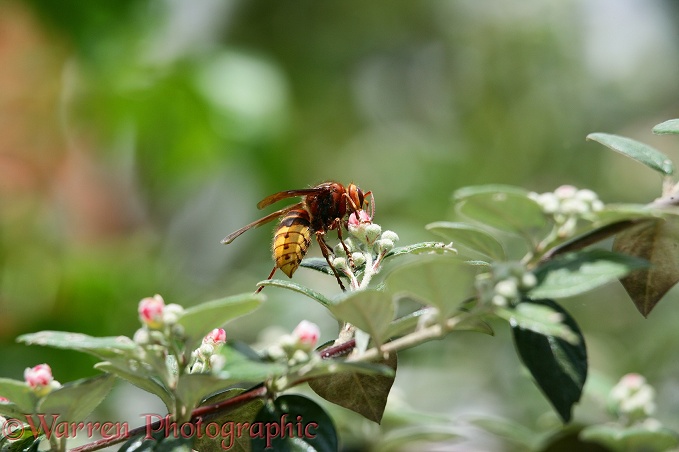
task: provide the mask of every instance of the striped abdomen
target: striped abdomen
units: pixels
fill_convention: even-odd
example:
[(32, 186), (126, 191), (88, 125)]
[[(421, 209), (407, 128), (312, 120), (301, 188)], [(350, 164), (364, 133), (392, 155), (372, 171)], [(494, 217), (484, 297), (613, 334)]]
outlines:
[(310, 219), (309, 213), (303, 209), (296, 209), (287, 213), (281, 220), (274, 236), (273, 247), (273, 257), (276, 263), (276, 267), (280, 268), (288, 277), (292, 277), (293, 274), (299, 266), (309, 247), (311, 242)]

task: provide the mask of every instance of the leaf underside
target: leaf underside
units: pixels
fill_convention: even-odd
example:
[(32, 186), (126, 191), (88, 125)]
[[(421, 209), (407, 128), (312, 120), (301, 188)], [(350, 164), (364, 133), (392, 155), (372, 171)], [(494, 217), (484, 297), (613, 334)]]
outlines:
[(645, 259), (650, 263), (650, 267), (637, 270), (622, 278), (621, 282), (627, 292), (642, 315), (647, 316), (660, 300), (679, 280), (679, 223), (675, 220), (654, 219), (645, 222), (623, 232), (616, 237), (613, 246), (614, 251)]

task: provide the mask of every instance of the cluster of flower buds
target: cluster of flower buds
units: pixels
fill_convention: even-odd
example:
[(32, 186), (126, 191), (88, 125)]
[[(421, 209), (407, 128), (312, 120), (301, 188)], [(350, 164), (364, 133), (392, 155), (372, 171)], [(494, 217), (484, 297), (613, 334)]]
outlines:
[(644, 422), (654, 413), (656, 408), (655, 401), (655, 391), (653, 387), (649, 385), (643, 376), (635, 373), (631, 373), (623, 376), (619, 382), (614, 386), (609, 395), (609, 406), (612, 412), (622, 419), (630, 423)]
[(549, 192), (540, 194), (533, 192), (529, 193), (529, 197), (538, 203), (545, 213), (553, 216), (554, 220), (559, 226), (559, 237), (568, 237), (574, 233), (578, 218), (586, 218), (590, 213), (601, 211), (604, 205), (596, 193), (588, 189), (579, 189), (570, 185), (562, 185), (553, 192)]
[(480, 299), (493, 305), (503, 307), (515, 305), (519, 301), (522, 294), (534, 287), (537, 283), (537, 279), (535, 275), (527, 270), (524, 266), (518, 263), (505, 263), (494, 266), (492, 272), (479, 275), (476, 280), (476, 286), (480, 295)]
[(346, 275), (351, 279), (353, 290), (363, 285), (356, 280), (355, 271), (365, 271), (363, 276), (369, 280), (372, 275), (378, 272), (382, 258), (394, 248), (394, 244), (400, 239), (395, 232), (388, 230), (383, 232), (380, 225), (372, 222), (372, 218), (364, 210), (349, 215), (348, 228), (351, 237), (345, 239), (344, 244), (339, 244), (334, 247), (335, 258), (332, 263), (335, 268)]
[(279, 339), (277, 343), (269, 347), (266, 352), (269, 358), (277, 361), (281, 361), (285, 360), (291, 366), (302, 363), (308, 362), (315, 354), (312, 353), (317, 344), (320, 337), (320, 328), (315, 324), (306, 320), (302, 320), (293, 331), (291, 334), (284, 335)]
[(177, 304), (166, 304), (161, 296), (157, 294), (152, 297), (147, 297), (141, 300), (138, 307), (139, 316), (143, 326), (134, 333), (134, 341), (140, 345), (155, 344), (161, 344), (165, 343), (165, 335), (170, 334), (182, 335), (181, 326), (177, 324), (178, 320), (184, 311), (183, 307)]
[(44, 396), (53, 390), (61, 387), (61, 384), (53, 378), (52, 371), (48, 364), (40, 364), (32, 368), (26, 368), (24, 372), (24, 379), (27, 385), (39, 396)]
[(216, 328), (205, 336), (200, 347), (192, 352), (191, 359), (192, 364), (189, 367), (191, 373), (204, 373), (210, 371), (219, 371), (224, 367), (225, 363), (224, 357), (218, 353), (222, 345), (226, 343), (226, 333), (224, 329), (220, 328)]

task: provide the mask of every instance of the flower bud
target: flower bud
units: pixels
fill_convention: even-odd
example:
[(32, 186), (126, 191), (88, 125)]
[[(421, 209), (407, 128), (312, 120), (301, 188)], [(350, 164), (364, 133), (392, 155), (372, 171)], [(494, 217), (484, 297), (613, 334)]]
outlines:
[(371, 219), (369, 215), (364, 210), (360, 210), (360, 211), (352, 213), (349, 217), (348, 222), (348, 226), (356, 228), (363, 223), (371, 223)]
[(311, 350), (315, 347), (320, 337), (320, 331), (317, 325), (306, 320), (302, 320), (293, 331), (292, 335), (297, 339), (297, 343), (304, 349)]
[(381, 226), (377, 224), (370, 224), (366, 226), (365, 231), (365, 235), (367, 243), (373, 243), (381, 234), (382, 233)]
[(381, 239), (390, 240), (393, 242), (395, 242), (399, 241), (399, 237), (396, 232), (389, 230), (387, 230), (382, 233), (381, 238)]
[(491, 302), (495, 305), (499, 307), (505, 307), (509, 305), (507, 298), (501, 295), (497, 294), (493, 296)]
[(343, 257), (337, 257), (333, 259), (332, 263), (333, 267), (338, 270), (342, 270), (347, 268), (347, 259)]
[(566, 199), (573, 198), (577, 192), (577, 188), (571, 185), (563, 185), (559, 187), (553, 192), (557, 198), (564, 200)]
[(351, 256), (354, 263), (355, 267), (360, 267), (365, 264), (366, 260), (365, 256), (363, 253), (359, 252), (353, 252)]
[(530, 289), (536, 286), (537, 284), (537, 278), (535, 274), (528, 272), (530, 273), (526, 273), (521, 276), (521, 288), (524, 289)]
[(293, 354), (289, 362), (290, 365), (294, 365), (296, 364), (303, 363), (309, 360), (309, 355), (304, 351), (300, 349), (297, 349)]
[(163, 313), (163, 322), (168, 325), (172, 325), (176, 324), (179, 318), (184, 312), (184, 308), (180, 305), (173, 303), (165, 306)]
[(392, 240), (386, 239), (380, 239), (376, 241), (374, 246), (377, 253), (381, 253), (385, 252), (385, 253), (393, 249), (394, 247), (394, 243)]
[(518, 296), (518, 289), (516, 280), (514, 278), (511, 278), (500, 281), (496, 284), (494, 289), (497, 294), (509, 299), (514, 298)]
[(655, 394), (655, 390), (648, 384), (643, 376), (635, 373), (631, 373), (622, 377), (621, 379), (611, 391), (609, 397), (613, 411), (621, 415), (634, 420), (639, 420), (644, 419), (653, 414), (656, 408), (654, 400)]
[(203, 338), (203, 343), (207, 343), (215, 345), (225, 344), (226, 340), (226, 333), (224, 329), (220, 328), (215, 328)]
[(24, 379), (28, 386), (39, 396), (45, 396), (54, 389), (61, 387), (61, 384), (57, 381), (53, 379), (52, 372), (50, 366), (46, 364), (40, 364), (32, 368), (26, 368), (24, 372)]
[(133, 340), (136, 344), (141, 345), (145, 345), (150, 343), (150, 336), (148, 330), (144, 328), (140, 328), (134, 333)]
[(26, 368), (24, 372), (24, 377), (25, 381), (31, 388), (35, 388), (39, 386), (47, 386), (53, 381), (53, 377), (51, 369), (48, 364), (40, 364), (32, 368)]
[(163, 313), (165, 308), (164, 299), (159, 295), (157, 294), (153, 297), (149, 297), (145, 298), (140, 301), (138, 309), (140, 320), (150, 328), (153, 329), (160, 329), (163, 324)]

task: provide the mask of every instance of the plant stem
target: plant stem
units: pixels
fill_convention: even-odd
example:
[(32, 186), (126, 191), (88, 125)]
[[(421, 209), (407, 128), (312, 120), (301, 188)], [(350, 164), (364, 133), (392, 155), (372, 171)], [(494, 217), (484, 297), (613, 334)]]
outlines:
[(386, 343), (379, 348), (374, 347), (357, 356), (348, 357), (347, 362), (359, 362), (372, 361), (394, 352), (413, 347), (427, 341), (445, 336), (448, 333), (456, 327), (461, 321), (459, 317), (455, 317), (447, 319), (443, 326), (437, 323), (421, 329), (407, 335)]

